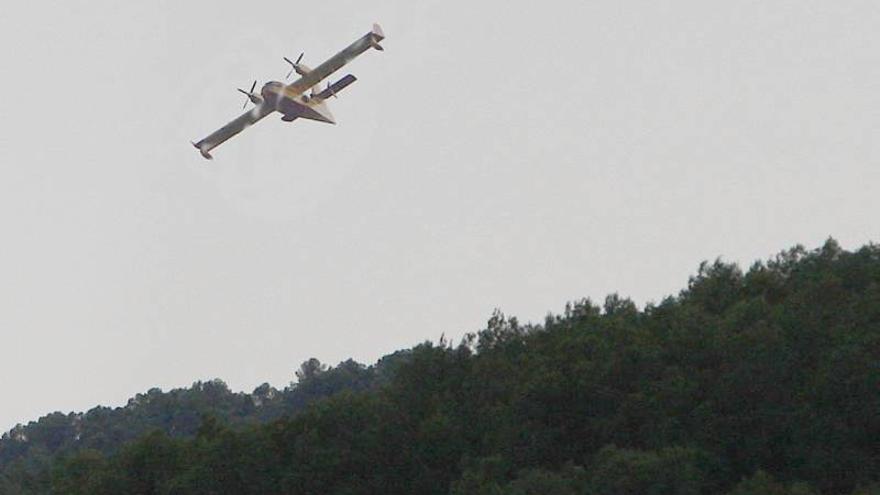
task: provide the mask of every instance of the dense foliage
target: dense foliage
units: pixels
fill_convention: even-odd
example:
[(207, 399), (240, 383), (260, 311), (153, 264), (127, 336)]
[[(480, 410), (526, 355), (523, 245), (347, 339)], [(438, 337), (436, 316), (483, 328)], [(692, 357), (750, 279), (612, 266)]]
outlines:
[[(486, 327), (457, 346), (427, 343), (399, 354), (390, 367), (355, 368), (372, 375), (358, 386), (319, 386), (300, 413), (288, 416), (266, 414), (264, 421), (242, 421), (238, 406), (221, 408), (189, 425), (195, 436), (187, 438), (166, 429), (144, 435), (112, 454), (94, 445), (45, 458), (39, 481), (0, 477), (0, 493), (128, 494), (313, 494), (641, 494), (880, 494), (880, 247), (871, 245), (848, 253), (831, 240), (815, 252), (796, 247), (744, 272), (735, 265), (705, 262), (682, 293), (640, 310), (630, 301), (612, 294), (600, 307), (587, 300), (568, 305), (563, 315), (548, 317), (542, 325), (523, 325), (496, 312)], [(329, 371), (305, 364), (306, 384)]]
[(67, 458), (78, 452), (85, 452), (87, 456), (114, 454), (124, 445), (151, 433), (161, 432), (172, 438), (191, 438), (196, 435), (205, 418), (209, 417), (234, 427), (264, 423), (297, 413), (313, 400), (331, 396), (343, 390), (360, 391), (375, 387), (387, 380), (388, 371), (405, 353), (387, 357), (374, 366), (366, 367), (350, 360), (330, 369), (315, 359), (304, 362), (296, 373), (297, 381), (280, 391), (265, 383), (249, 394), (231, 392), (222, 380), (194, 383), (191, 387), (164, 392), (155, 388), (131, 398), (126, 406), (117, 408), (97, 407), (85, 413), (53, 413), (27, 425), (19, 425), (0, 437), (0, 495), (11, 493), (48, 493), (50, 484), (50, 469), (55, 459)]

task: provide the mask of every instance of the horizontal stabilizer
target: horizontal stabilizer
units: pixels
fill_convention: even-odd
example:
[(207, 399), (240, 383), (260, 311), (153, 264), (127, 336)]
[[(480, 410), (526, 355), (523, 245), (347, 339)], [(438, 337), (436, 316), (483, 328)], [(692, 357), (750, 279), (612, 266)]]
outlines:
[(325, 99), (334, 96), (342, 90), (356, 81), (357, 79), (354, 75), (348, 74), (338, 81), (329, 86), (329, 87), (317, 95), (318, 98)]

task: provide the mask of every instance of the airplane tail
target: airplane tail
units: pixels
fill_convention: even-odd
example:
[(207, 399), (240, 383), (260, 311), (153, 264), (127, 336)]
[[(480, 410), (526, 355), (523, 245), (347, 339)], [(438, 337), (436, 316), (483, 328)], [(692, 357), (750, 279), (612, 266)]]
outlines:
[(325, 102), (318, 100), (312, 100), (312, 101), (299, 116), (299, 117), (311, 120), (333, 124), (336, 124), (335, 119)]
[(339, 92), (357, 80), (355, 76), (348, 74), (338, 81), (330, 85), (316, 96), (321, 99), (326, 99), (332, 96), (336, 96)]
[(334, 124), (336, 124), (335, 119), (324, 100), (314, 98), (305, 103), (298, 103), (284, 112), (282, 119), (287, 122), (291, 122), (299, 118)]

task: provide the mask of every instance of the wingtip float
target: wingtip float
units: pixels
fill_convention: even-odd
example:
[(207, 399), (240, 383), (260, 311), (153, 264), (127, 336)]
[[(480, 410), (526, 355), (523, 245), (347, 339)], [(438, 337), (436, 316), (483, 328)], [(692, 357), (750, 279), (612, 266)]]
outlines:
[(303, 53), (294, 61), (284, 56), (284, 60), (292, 66), (289, 77), (294, 71), (301, 77), (289, 84), (273, 81), (266, 83), (258, 94), (254, 92), (256, 80), (249, 91), (239, 89), (247, 98), (245, 106), (250, 102), (254, 104), (254, 108), (238, 117), (202, 140), (191, 143), (205, 159), (213, 159), (210, 151), (275, 111), (282, 114), (282, 120), (289, 122), (300, 118), (335, 124), (335, 120), (327, 105), (326, 100), (331, 97), (337, 97), (338, 93), (357, 80), (355, 76), (349, 74), (332, 83), (328, 81), (325, 87), (321, 87), (322, 82), (349, 62), (369, 49), (384, 50), (380, 43), (386, 37), (379, 24), (374, 24), (372, 30), (332, 57), (314, 68), (302, 64)]

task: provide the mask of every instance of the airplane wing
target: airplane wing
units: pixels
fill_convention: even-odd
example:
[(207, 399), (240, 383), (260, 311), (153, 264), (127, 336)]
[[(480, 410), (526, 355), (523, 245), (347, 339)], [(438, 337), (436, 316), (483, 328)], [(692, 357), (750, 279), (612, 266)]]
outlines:
[(305, 92), (361, 54), (371, 48), (378, 50), (383, 50), (383, 47), (379, 44), (385, 37), (384, 33), (378, 24), (374, 24), (373, 29), (350, 45), (323, 63), (308, 72), (299, 79), (288, 86), (287, 91), (293, 94), (300, 94)]
[(192, 143), (206, 159), (213, 159), (209, 152), (213, 149), (263, 118), (275, 111), (270, 104), (261, 104), (248, 111), (222, 127), (218, 130), (196, 143)]

